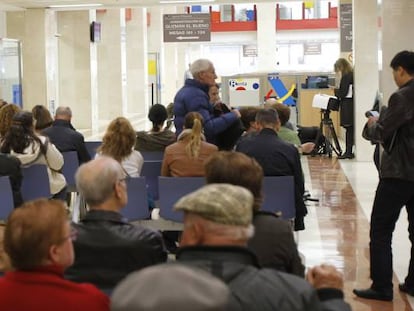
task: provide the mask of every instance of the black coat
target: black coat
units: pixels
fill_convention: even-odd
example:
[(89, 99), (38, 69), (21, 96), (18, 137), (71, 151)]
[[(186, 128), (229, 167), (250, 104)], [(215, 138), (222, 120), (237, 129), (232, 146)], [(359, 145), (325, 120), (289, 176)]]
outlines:
[(265, 128), (257, 135), (253, 135), (241, 140), (236, 147), (236, 150), (256, 159), (258, 163), (262, 166), (265, 176), (293, 176), (295, 184), (295, 205), (296, 209), (295, 224), (295, 230), (304, 230), (303, 218), (308, 213), (303, 199), (304, 191), (304, 179), (300, 160), (300, 156), (297, 149), (294, 145), (285, 142), (278, 137), (276, 132), (273, 129)]
[(335, 96), (337, 96), (340, 102), (340, 125), (344, 127), (354, 126), (354, 108), (353, 91), (352, 92), (352, 97), (347, 97), (351, 85), (353, 90), (354, 84), (353, 71), (342, 76), (340, 83), (339, 89), (335, 89)]
[(327, 295), (321, 295), (305, 280), (296, 276), (277, 271), (273, 269), (259, 269), (255, 256), (244, 247), (226, 246), (219, 247), (207, 246), (195, 246), (179, 249), (176, 256), (179, 263), (204, 270), (219, 278), (229, 286), (231, 293), (228, 310), (261, 311), (301, 311), (305, 310), (309, 311), (326, 310), (347, 311), (351, 310), (348, 304), (344, 302), (342, 291), (334, 289), (323, 289)]
[(125, 218), (119, 213), (109, 211), (91, 210), (80, 223), (71, 225), (78, 231), (78, 238), (73, 242), (75, 253), (75, 262), (70, 268), (66, 270), (65, 274), (68, 279), (78, 282), (90, 282), (102, 289), (113, 289), (118, 282), (131, 272), (155, 264), (166, 261), (167, 255), (162, 238), (160, 233), (138, 225), (129, 224)]
[(0, 176), (9, 176), (13, 193), (14, 205), (16, 207), (20, 206), (23, 202), (20, 190), (22, 181), (22, 177), (20, 165), (21, 165), (20, 161), (16, 157), (6, 154), (0, 153)]
[(69, 121), (63, 120), (58, 119), (53, 122), (52, 126), (47, 128), (42, 131), (42, 134), (49, 137), (50, 140), (56, 147), (60, 152), (73, 151), (77, 151), (79, 163), (81, 164), (87, 162), (91, 159), (89, 154), (86, 148), (83, 135), (75, 130)]

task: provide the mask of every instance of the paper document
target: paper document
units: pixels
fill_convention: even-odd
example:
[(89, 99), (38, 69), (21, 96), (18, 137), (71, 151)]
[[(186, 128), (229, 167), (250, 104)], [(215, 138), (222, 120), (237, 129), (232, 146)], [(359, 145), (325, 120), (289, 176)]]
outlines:
[(337, 99), (337, 97), (325, 94), (315, 94), (312, 103), (312, 107), (326, 110), (328, 106), (329, 99), (332, 98)]

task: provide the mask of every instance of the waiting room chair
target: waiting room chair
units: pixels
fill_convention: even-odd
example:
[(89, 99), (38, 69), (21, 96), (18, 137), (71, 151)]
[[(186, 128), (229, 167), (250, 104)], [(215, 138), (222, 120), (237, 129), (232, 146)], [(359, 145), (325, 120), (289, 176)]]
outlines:
[(102, 144), (102, 141), (85, 141), (85, 146), (87, 150), (90, 155), (91, 159), (94, 159), (96, 152), (97, 148)]
[(0, 220), (1, 220), (5, 221), (8, 217), (8, 216), (14, 208), (14, 202), (12, 189), (9, 176), (0, 176)]
[(159, 196), (160, 216), (164, 219), (182, 223), (183, 221), (183, 212), (178, 212), (173, 210), (173, 206), (179, 199), (185, 195), (198, 189), (205, 185), (206, 182), (204, 177), (158, 177), (159, 187)]
[(79, 162), (78, 158), (77, 153), (76, 151), (69, 151), (65, 152), (62, 152), (62, 153), (64, 160), (64, 164), (62, 168), (62, 172), (65, 177), (67, 185), (67, 191), (70, 192), (76, 192), (76, 188), (75, 175), (76, 172), (79, 167)]
[(294, 176), (265, 176), (263, 183), (264, 201), (261, 208), (262, 210), (275, 213), (280, 212), (283, 219), (291, 219), (295, 218), (296, 211), (295, 204), (295, 191)]
[(150, 218), (150, 211), (149, 211), (147, 194), (146, 179), (143, 177), (127, 178), (126, 180), (127, 186), (128, 202), (126, 206), (121, 210), (121, 214), (128, 219), (128, 221), (144, 220)]
[(141, 176), (144, 176), (146, 180), (147, 186), (148, 195), (155, 201), (159, 199), (158, 180), (159, 175), (160, 177), (161, 171), (162, 161), (160, 160), (154, 160), (152, 161), (144, 161), (143, 168), (142, 166)]
[(22, 182), (21, 191), (22, 197), (24, 202), (40, 198), (50, 198), (51, 196), (49, 181), (46, 165), (35, 164), (27, 167), (22, 167), (22, 172), (23, 178)]
[(144, 159), (144, 161), (161, 161), (163, 160), (164, 152), (162, 151), (139, 151), (142, 155)]

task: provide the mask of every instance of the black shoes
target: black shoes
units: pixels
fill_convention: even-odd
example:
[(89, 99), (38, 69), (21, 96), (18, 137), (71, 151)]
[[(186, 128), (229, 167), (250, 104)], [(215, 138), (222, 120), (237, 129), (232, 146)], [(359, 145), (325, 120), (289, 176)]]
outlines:
[(399, 283), (399, 290), (402, 292), (407, 294), (411, 296), (414, 296), (414, 288), (409, 288), (405, 283), (401, 283), (400, 285)]
[(338, 155), (338, 159), (352, 159), (354, 158), (354, 154), (349, 154), (345, 153), (343, 154), (339, 156)]
[(392, 292), (388, 293), (385, 293), (377, 291), (373, 289), (369, 288), (370, 289), (360, 289), (362, 290), (355, 289), (354, 288), (353, 293), (357, 296), (361, 298), (377, 300), (386, 301), (392, 301), (393, 299), (393, 294)]

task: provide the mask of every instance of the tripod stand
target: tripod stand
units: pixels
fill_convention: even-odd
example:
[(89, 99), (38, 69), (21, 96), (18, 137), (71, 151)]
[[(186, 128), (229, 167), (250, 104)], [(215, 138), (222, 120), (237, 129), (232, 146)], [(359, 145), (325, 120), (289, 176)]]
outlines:
[(332, 120), (330, 117), (330, 109), (321, 109), (320, 133), (324, 135), (324, 140), (323, 145), (324, 148), (323, 153), (326, 154), (331, 158), (332, 156), (332, 152), (336, 152), (334, 153), (338, 156), (342, 155), (342, 150), (339, 143)]

